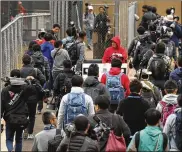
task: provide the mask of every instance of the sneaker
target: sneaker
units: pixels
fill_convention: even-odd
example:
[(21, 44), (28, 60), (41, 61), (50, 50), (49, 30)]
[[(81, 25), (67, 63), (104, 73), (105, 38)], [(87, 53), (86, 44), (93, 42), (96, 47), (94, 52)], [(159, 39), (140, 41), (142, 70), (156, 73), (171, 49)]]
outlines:
[(26, 130), (24, 130), (23, 137), (25, 139), (29, 138), (28, 137), (28, 131)]
[(34, 139), (34, 135), (32, 134), (28, 134), (28, 138), (26, 138), (31, 140)]
[(37, 114), (41, 114), (41, 110), (38, 110)]

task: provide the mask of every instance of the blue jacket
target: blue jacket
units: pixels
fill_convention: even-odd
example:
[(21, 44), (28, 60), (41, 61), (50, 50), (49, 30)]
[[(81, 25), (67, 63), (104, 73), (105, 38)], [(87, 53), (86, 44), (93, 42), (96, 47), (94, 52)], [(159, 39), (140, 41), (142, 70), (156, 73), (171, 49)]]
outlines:
[(51, 51), (54, 49), (53, 45), (49, 42), (44, 42), (41, 46), (41, 50), (44, 56), (47, 57), (47, 58), (49, 62), (51, 70), (52, 69), (53, 61), (53, 59), (51, 55)]
[(178, 83), (179, 80), (182, 79), (182, 67), (178, 67), (178, 68), (171, 72), (170, 74), (170, 78), (174, 80)]

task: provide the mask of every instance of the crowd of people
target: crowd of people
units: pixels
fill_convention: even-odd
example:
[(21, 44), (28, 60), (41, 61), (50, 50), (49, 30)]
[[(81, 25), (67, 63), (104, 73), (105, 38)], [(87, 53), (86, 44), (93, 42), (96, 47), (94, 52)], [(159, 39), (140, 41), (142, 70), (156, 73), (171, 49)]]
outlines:
[[(120, 43), (120, 38), (116, 36), (112, 38), (111, 45), (105, 51), (102, 60), (103, 64), (108, 63), (112, 64), (110, 70), (105, 72), (99, 81), (99, 66), (96, 64), (91, 64), (88, 69), (88, 76), (84, 81), (81, 75), (82, 65), (85, 55), (85, 40), (88, 30), (78, 32), (72, 22), (66, 31), (67, 36), (61, 40), (58, 39), (58, 34), (60, 30), (60, 24), (54, 24), (52, 30), (49, 31), (41, 30), (36, 40), (30, 42), (29, 47), (22, 59), (23, 65), (21, 69), (13, 69), (8, 77), (4, 78), (5, 86), (1, 92), (1, 117), (6, 121), (6, 144), (8, 151), (22, 151), (22, 138), (33, 140), (33, 144), (32, 151), (64, 152), (71, 151), (87, 151), (91, 152), (104, 151), (166, 151), (171, 150), (178, 151), (182, 150), (182, 62), (181, 51), (182, 26), (178, 23), (179, 17), (175, 16), (175, 8), (170, 8), (166, 10), (167, 16), (161, 17), (157, 12), (157, 8), (150, 6), (143, 6), (143, 15), (141, 23), (138, 28), (138, 35), (131, 43), (127, 51)], [(42, 119), (44, 126), (41, 132), (33, 136), (34, 129), (36, 110), (38, 114), (42, 114)], [(136, 72), (135, 78), (131, 81), (126, 74), (121, 71), (122, 63), (129, 63), (129, 68), (134, 68)], [(42, 112), (44, 102), (55, 106), (55, 114), (51, 111)], [(13, 147), (14, 135), (15, 137), (15, 150)], [(88, 9), (93, 9), (90, 5)], [(87, 43), (91, 43), (90, 38)], [(51, 96), (51, 101), (47, 100)]]

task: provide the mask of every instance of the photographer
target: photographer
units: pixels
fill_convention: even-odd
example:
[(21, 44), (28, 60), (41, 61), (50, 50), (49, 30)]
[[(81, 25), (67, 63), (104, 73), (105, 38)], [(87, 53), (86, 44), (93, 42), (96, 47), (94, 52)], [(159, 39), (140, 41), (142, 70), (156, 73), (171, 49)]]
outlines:
[(105, 11), (104, 7), (100, 6), (102, 7), (99, 7), (99, 14), (96, 16), (94, 24), (94, 30), (97, 32), (98, 36), (98, 43), (102, 45), (105, 43), (106, 33), (107, 35), (108, 29), (107, 23), (108, 21), (108, 17)]
[[(108, 108), (109, 108), (110, 101), (109, 101), (108, 97), (104, 96), (105, 95), (101, 95), (97, 97), (95, 101), (95, 108), (96, 112), (95, 116), (98, 116), (101, 121), (109, 127), (113, 129), (116, 136), (121, 136), (123, 135), (125, 139), (126, 143), (127, 144), (128, 144), (130, 135), (131, 133), (129, 128), (122, 118), (118, 115), (113, 114), (109, 112)], [(94, 119), (94, 116), (91, 116), (88, 118), (90, 122), (90, 128), (91, 130), (94, 129), (97, 123)], [(107, 139), (109, 138), (105, 138), (103, 142), (100, 142), (100, 151), (104, 151), (105, 147), (106, 149)], [(96, 134), (99, 134), (99, 132), (96, 132)], [(101, 130), (98, 131), (102, 131), (102, 128)], [(101, 127), (100, 125), (99, 127)]]
[(30, 85), (28, 87), (28, 92), (32, 95), (27, 99), (27, 103), (29, 111), (29, 116), (30, 122), (27, 129), (28, 129), (28, 139), (32, 139), (34, 138), (33, 134), (33, 130), (35, 121), (35, 116), (36, 112), (37, 102), (43, 98), (42, 95), (40, 97), (41, 89), (42, 89), (41, 87), (37, 87), (37, 85), (33, 85), (36, 83), (40, 85), (41, 86), (43, 86), (45, 82), (45, 77), (41, 72), (39, 69), (33, 68), (33, 66), (31, 64), (31, 58), (28, 54), (24, 55), (22, 60), (23, 62), (23, 66), (21, 70), (20, 71), (20, 76), (23, 78), (29, 78)]
[(93, 141), (92, 139), (87, 136), (87, 133), (89, 129), (90, 125), (88, 119), (83, 115), (79, 115), (75, 118), (74, 123), (74, 124), (76, 131), (70, 133), (70, 137), (66, 137), (60, 144), (57, 150), (57, 152), (66, 152), (70, 151), (74, 152), (83, 151), (95, 152), (99, 152), (99, 150), (97, 142)]

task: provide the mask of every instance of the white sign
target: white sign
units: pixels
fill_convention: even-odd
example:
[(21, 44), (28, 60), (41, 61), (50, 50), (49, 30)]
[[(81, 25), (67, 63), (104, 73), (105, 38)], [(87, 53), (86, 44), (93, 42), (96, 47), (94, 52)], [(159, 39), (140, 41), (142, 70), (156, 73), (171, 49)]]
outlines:
[[(104, 64), (102, 63), (96, 63), (99, 67), (99, 82), (103, 74), (109, 71), (111, 67), (111, 64), (109, 63)], [(82, 76), (84, 80), (87, 78), (88, 69), (89, 67), (92, 63), (83, 63), (82, 66)], [(127, 65), (128, 64), (124, 63), (121, 68), (122, 72), (126, 74), (127, 72)]]

